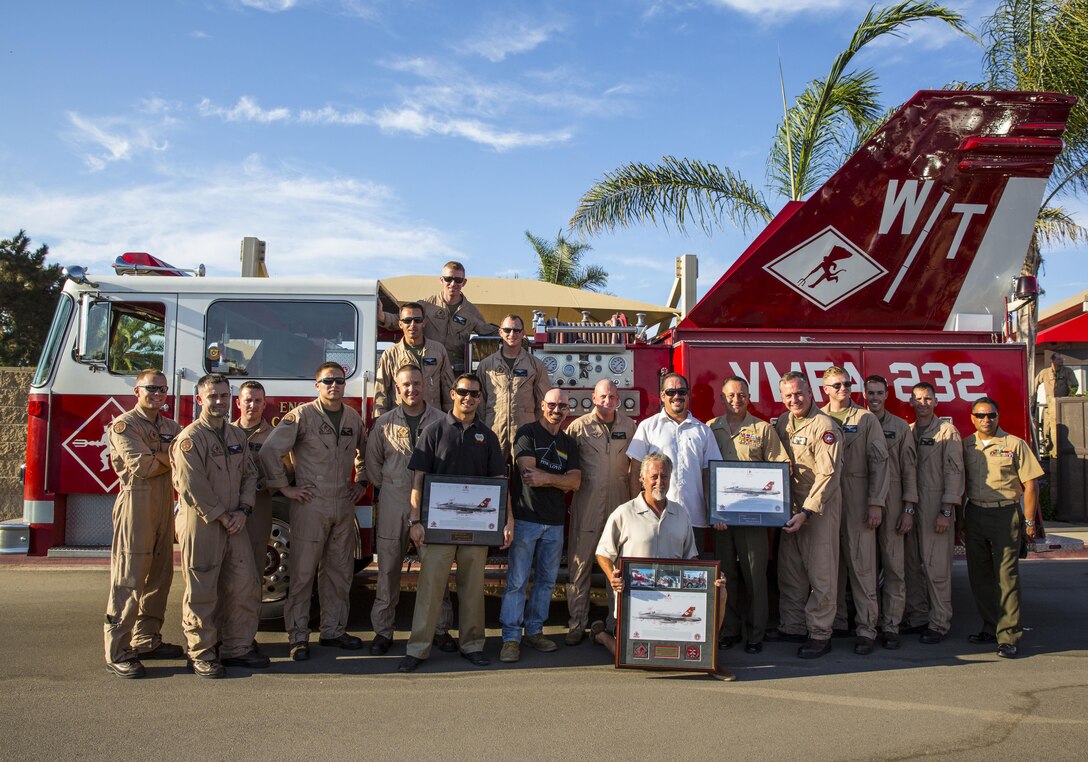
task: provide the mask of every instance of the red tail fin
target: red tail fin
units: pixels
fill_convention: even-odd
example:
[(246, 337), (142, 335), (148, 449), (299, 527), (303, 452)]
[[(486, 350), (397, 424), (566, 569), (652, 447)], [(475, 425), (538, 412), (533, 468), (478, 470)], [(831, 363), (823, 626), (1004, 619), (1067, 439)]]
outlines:
[(1062, 145), (1060, 138), (1075, 98), (1043, 93), (925, 91), (917, 93), (807, 201), (789, 203), (688, 315), (678, 328), (780, 328), (810, 330), (847, 328), (941, 330), (999, 330), (1005, 301), (1024, 258), (1046, 183)]
[(769, 481), (764, 487), (764, 491), (769, 491), (773, 488), (774, 484), (774, 482), (773, 481)]

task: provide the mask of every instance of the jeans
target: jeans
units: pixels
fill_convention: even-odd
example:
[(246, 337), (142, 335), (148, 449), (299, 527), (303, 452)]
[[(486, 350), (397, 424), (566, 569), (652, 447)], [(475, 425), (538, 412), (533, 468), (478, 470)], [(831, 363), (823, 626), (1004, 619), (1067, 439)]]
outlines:
[[(548, 525), (520, 520), (515, 522), (513, 542), (509, 551), (505, 593), (502, 600), (500, 615), (503, 641), (521, 641), (522, 626), (527, 635), (541, 634), (549, 612), (552, 594), (560, 563), (563, 541), (563, 525)], [(535, 569), (534, 584), (526, 606), (526, 593), (530, 572)]]

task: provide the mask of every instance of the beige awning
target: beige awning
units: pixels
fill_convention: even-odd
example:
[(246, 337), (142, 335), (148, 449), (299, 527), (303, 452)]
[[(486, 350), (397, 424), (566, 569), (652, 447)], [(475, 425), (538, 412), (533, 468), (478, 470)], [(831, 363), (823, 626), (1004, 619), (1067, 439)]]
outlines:
[[(533, 309), (541, 310), (550, 318), (556, 318), (563, 322), (582, 322), (582, 310), (589, 310), (592, 322), (608, 321), (615, 312), (625, 313), (629, 325), (636, 325), (636, 313), (646, 313), (646, 325), (651, 326), (677, 315), (677, 311), (666, 307), (529, 279), (486, 278), (470, 276), (464, 288), (464, 295), (479, 308), (488, 321), (498, 324), (503, 316), (512, 312), (520, 314), (526, 322), (531, 321)], [(437, 293), (440, 288), (439, 277), (434, 275), (411, 275), (382, 279), (381, 284), (398, 302), (415, 301)]]

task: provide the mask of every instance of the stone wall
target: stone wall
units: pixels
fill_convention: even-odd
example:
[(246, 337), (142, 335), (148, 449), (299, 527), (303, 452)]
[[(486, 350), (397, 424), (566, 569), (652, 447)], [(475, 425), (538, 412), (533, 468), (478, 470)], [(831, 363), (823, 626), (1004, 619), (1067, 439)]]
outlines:
[(19, 368), (0, 368), (0, 520), (21, 517), (23, 513), (23, 489), (18, 477), (20, 465), (25, 461), (28, 393), (34, 367)]

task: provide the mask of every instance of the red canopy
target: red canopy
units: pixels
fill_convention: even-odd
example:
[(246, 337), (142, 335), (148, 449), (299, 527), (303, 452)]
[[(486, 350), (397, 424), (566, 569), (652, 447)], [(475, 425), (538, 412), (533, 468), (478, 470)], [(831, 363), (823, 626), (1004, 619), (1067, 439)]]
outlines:
[(1036, 337), (1036, 344), (1049, 343), (1088, 343), (1088, 312), (1042, 331)]

